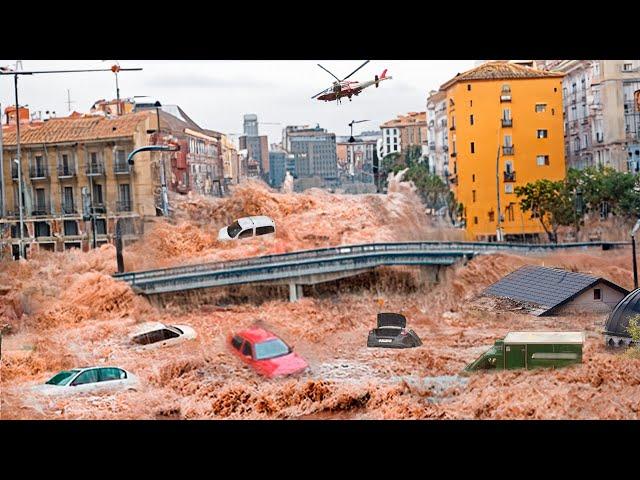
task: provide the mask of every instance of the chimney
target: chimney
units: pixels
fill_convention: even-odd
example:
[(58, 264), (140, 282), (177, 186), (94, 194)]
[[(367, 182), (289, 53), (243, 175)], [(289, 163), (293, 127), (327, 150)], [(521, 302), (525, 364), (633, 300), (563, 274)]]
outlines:
[(30, 119), (30, 115), (28, 107), (20, 107), (17, 109), (18, 115), (16, 115), (16, 106), (9, 106), (5, 108), (6, 124), (16, 124), (16, 117), (18, 117), (21, 123), (29, 123)]

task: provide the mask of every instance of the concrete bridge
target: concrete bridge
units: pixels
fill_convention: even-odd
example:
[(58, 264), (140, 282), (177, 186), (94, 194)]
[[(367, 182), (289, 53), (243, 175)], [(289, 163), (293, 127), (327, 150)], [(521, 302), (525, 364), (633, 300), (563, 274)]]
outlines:
[(138, 294), (150, 295), (243, 284), (264, 284), (289, 285), (290, 301), (295, 301), (302, 296), (302, 285), (314, 285), (360, 274), (381, 266), (404, 265), (432, 267), (433, 280), (437, 281), (437, 276), (440, 268), (467, 261), (477, 255), (504, 252), (526, 254), (571, 249), (590, 249), (597, 248), (605, 250), (626, 246), (630, 242), (590, 242), (555, 244), (541, 244), (427, 241), (421, 242), (386, 243), (351, 245), (300, 251), (224, 262), (216, 262), (118, 274), (112, 275), (117, 279), (128, 282)]

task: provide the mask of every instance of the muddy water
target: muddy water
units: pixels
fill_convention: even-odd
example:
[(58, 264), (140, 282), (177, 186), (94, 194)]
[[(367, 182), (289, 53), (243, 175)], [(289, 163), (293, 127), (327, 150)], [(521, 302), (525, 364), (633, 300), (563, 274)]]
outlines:
[[(263, 297), (259, 289), (245, 294), (244, 300), (185, 308), (174, 304), (158, 309), (110, 277), (116, 262), (112, 246), (87, 253), (44, 254), (26, 262), (0, 265), (0, 314), (12, 333), (4, 337), (1, 374), (0, 411), (1, 418), (100, 419), (253, 419), (538, 418), (638, 418), (640, 414), (640, 362), (605, 350), (599, 331), (603, 316), (535, 318), (517, 311), (497, 311), (474, 298), (483, 288), (519, 266), (529, 264), (556, 266), (601, 275), (628, 288), (631, 283), (627, 251), (594, 251), (533, 256), (495, 255), (478, 257), (465, 266), (447, 270), (439, 286), (426, 285), (417, 271), (407, 268), (382, 269), (375, 277), (347, 279), (293, 304), (277, 296)], [(140, 242), (126, 251), (128, 268), (177, 264), (366, 241), (398, 241), (422, 238), (454, 238), (457, 233), (428, 222), (412, 190), (393, 185), (391, 195), (338, 196), (317, 191), (297, 194), (273, 192), (261, 185), (250, 184), (239, 187), (230, 198), (219, 200), (183, 199), (175, 223), (157, 223)], [(508, 331), (529, 329), (587, 330), (584, 364), (554, 371), (518, 371), (483, 373), (463, 378), (457, 376), (461, 369)], [(309, 361), (310, 369), (295, 377), (267, 380), (257, 375), (227, 349), (226, 336), (259, 320), (281, 336)], [(109, 364), (121, 366), (140, 376), (143, 386), (136, 392), (116, 392), (56, 398), (43, 397), (29, 390), (63, 368)], [(423, 340), (422, 347), (403, 350), (366, 348), (366, 339), (380, 309), (406, 314), (409, 324)], [(139, 322), (156, 321), (193, 325), (199, 338), (165, 349), (135, 351), (126, 338)], [(223, 246), (215, 241), (216, 230), (231, 218), (247, 214), (272, 215), (279, 227), (277, 236)]]

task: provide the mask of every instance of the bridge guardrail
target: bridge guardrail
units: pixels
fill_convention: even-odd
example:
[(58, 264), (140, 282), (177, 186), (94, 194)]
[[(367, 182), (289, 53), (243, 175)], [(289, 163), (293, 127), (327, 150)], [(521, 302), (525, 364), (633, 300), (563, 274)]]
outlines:
[(227, 269), (236, 267), (268, 264), (274, 261), (297, 261), (309, 258), (317, 259), (350, 253), (387, 251), (434, 250), (461, 248), (483, 251), (520, 251), (551, 250), (571, 248), (615, 247), (629, 245), (631, 242), (577, 242), (558, 244), (531, 244), (513, 243), (440, 241), (424, 241), (417, 242), (379, 243), (348, 245), (283, 253), (243, 259), (189, 265), (118, 274), (113, 274), (115, 278), (133, 283), (143, 279), (179, 275), (185, 273), (192, 273)]

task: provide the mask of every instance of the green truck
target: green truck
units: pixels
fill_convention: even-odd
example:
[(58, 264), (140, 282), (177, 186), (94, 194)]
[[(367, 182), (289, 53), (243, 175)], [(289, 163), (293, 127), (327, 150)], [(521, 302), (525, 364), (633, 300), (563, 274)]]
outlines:
[(582, 363), (582, 352), (585, 336), (584, 332), (509, 332), (503, 340), (497, 340), (493, 346), (476, 360), (465, 367), (464, 372), (471, 372), (479, 370), (487, 370), (549, 368), (563, 367), (571, 364)]

